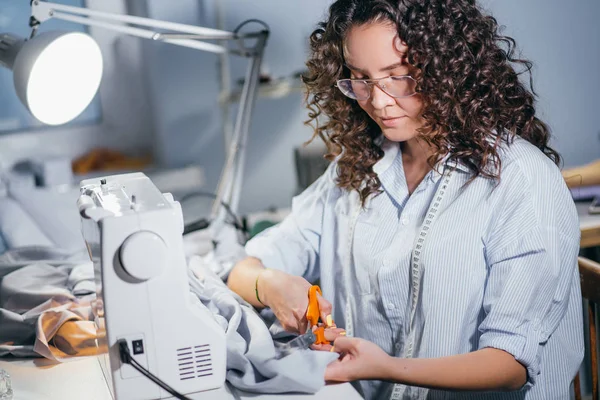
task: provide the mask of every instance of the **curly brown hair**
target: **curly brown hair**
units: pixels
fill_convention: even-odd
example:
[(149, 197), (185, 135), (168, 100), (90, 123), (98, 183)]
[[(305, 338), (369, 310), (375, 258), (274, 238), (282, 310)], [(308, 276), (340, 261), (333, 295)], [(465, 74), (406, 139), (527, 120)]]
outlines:
[[(550, 135), (548, 127), (535, 116), (533, 84), (531, 74), (532, 62), (515, 57), (515, 42), (511, 37), (501, 35), (495, 18), (485, 15), (474, 0), (337, 0), (330, 6), (328, 19), (320, 24), (310, 37), (310, 56), (307, 62), (308, 72), (303, 78), (307, 91), (308, 123), (315, 128), (312, 140), (319, 136), (328, 146), (328, 159), (338, 158), (338, 187), (358, 191), (363, 204), (371, 194), (379, 192), (380, 182), (372, 167), (384, 155), (376, 140), (382, 135), (379, 127), (360, 107), (357, 102), (346, 97), (335, 86), (336, 80), (350, 77), (350, 70), (344, 65), (343, 42), (351, 27), (374, 22), (395, 24), (400, 38), (408, 45), (408, 63), (417, 70), (417, 89), (423, 100), (422, 118), (424, 122), (418, 133), (419, 137), (433, 147), (434, 153), (428, 160), (432, 167), (447, 155), (449, 161), (461, 162), (473, 172), (473, 177), (482, 176), (493, 179), (500, 179), (501, 163), (497, 149), (503, 137), (510, 142), (517, 136), (529, 141), (556, 163), (560, 165), (560, 155), (548, 145)], [(529, 89), (519, 81), (519, 75), (529, 72)], [(495, 131), (506, 135), (495, 135), (496, 141), (488, 140)], [(519, 73), (514, 69), (515, 64), (523, 68)]]

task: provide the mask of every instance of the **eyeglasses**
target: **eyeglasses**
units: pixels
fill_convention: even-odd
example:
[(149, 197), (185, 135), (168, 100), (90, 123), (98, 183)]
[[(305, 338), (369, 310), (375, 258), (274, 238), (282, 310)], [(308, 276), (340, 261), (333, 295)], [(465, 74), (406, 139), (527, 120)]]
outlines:
[(344, 79), (338, 80), (336, 85), (341, 92), (348, 97), (355, 100), (366, 100), (370, 98), (373, 85), (375, 85), (391, 97), (398, 98), (403, 98), (413, 96), (416, 92), (416, 87), (417, 83), (415, 79), (408, 75), (401, 76), (392, 76), (376, 79)]

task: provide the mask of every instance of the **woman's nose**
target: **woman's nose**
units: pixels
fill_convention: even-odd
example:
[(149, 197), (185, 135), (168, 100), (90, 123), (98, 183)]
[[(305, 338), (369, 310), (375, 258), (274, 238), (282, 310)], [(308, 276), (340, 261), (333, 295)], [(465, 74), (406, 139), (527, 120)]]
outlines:
[(370, 97), (372, 106), (376, 109), (380, 109), (384, 108), (389, 105), (391, 105), (396, 102), (392, 97), (385, 92), (377, 85), (373, 85), (371, 89), (371, 95)]

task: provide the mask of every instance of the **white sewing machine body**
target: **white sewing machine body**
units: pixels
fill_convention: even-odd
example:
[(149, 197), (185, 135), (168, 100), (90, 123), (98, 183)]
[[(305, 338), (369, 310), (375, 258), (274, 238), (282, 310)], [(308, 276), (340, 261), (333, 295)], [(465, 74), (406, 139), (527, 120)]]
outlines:
[[(225, 334), (208, 310), (204, 311), (191, 303), (182, 237), (183, 221), (180, 204), (168, 193), (162, 194), (143, 173), (133, 173), (86, 180), (81, 183), (81, 193), (78, 203), (81, 216), (83, 234), (94, 266), (98, 298), (94, 307), (100, 347), (107, 346), (110, 365), (105, 365), (105, 376), (112, 379), (114, 397), (119, 400), (149, 400), (173, 397), (129, 365), (121, 362), (117, 341), (126, 339), (133, 358), (152, 373), (181, 394), (188, 394), (220, 388), (225, 384), (226, 360)], [(106, 336), (102, 333), (105, 326)]]

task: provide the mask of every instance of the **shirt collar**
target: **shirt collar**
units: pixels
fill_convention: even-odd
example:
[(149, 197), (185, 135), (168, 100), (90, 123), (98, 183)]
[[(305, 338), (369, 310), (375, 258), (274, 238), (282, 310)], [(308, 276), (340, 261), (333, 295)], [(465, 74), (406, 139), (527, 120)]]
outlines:
[(453, 153), (449, 152), (450, 153), (446, 154), (438, 164), (440, 166), (445, 166), (451, 169), (455, 168), (463, 172), (469, 172), (470, 170), (466, 164), (465, 164), (460, 160), (450, 160), (451, 154)]
[(384, 137), (380, 145), (380, 146), (384, 153), (384, 156), (379, 160), (376, 163), (373, 167), (373, 171), (378, 175), (380, 175), (388, 169), (393, 163), (397, 156), (399, 152), (399, 142), (393, 142)]
[[(400, 151), (400, 143), (391, 141), (384, 137), (381, 142), (380, 147), (384, 151), (384, 155), (373, 167), (373, 171), (378, 175), (380, 175), (388, 169), (393, 163)], [(468, 172), (471, 170), (461, 160), (450, 160), (451, 152), (449, 152), (440, 161), (434, 169), (440, 172), (433, 175), (438, 175), (445, 169), (440, 167), (445, 165), (449, 168), (453, 169), (454, 168), (463, 172)]]

